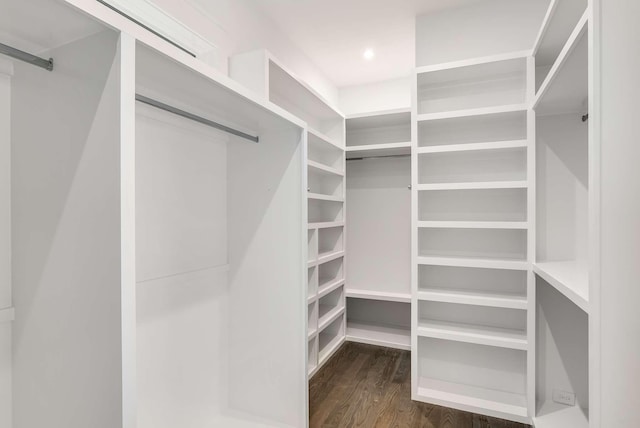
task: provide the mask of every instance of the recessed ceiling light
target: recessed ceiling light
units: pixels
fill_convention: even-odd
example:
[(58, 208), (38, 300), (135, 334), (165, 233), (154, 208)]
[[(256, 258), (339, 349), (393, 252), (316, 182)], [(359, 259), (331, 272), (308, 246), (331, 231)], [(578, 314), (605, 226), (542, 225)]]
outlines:
[(375, 56), (373, 49), (369, 48), (368, 48), (364, 51), (363, 55), (364, 59), (368, 60), (368, 61), (372, 60)]

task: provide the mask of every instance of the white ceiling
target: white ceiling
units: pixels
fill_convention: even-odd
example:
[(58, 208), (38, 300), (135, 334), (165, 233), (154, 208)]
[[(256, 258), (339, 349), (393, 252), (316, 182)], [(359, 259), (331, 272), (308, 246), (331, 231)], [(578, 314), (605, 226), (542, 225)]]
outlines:
[[(415, 16), (421, 14), (477, 2), (483, 0), (254, 0), (281, 28), (284, 33), (304, 52), (337, 87), (347, 86), (379, 81), (408, 76), (414, 66), (414, 38)], [(366, 48), (373, 48), (376, 57), (370, 61), (363, 59), (363, 53)]]

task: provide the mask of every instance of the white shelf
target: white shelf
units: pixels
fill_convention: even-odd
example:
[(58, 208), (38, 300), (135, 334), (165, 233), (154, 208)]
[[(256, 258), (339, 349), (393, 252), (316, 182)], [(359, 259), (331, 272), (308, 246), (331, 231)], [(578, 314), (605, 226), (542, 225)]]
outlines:
[[(450, 70), (461, 68), (493, 63), (499, 63), (499, 62), (522, 58), (523, 59), (530, 55), (530, 51), (518, 51), (495, 55), (480, 57), (457, 61), (425, 66), (417, 67), (415, 72), (418, 74), (430, 73), (439, 71)], [(500, 74), (500, 70), (496, 70), (496, 74)]]
[(344, 221), (337, 221), (333, 222), (324, 222), (308, 223), (308, 229), (321, 229), (337, 227), (344, 227)]
[(477, 292), (465, 290), (456, 290), (431, 288), (429, 289), (424, 289), (418, 292), (418, 300), (482, 306), (526, 310), (528, 306), (527, 298), (521, 295), (485, 292)]
[(329, 201), (334, 202), (344, 202), (344, 198), (339, 196), (327, 195), (315, 193), (308, 193), (307, 198), (311, 200)]
[(354, 298), (386, 301), (390, 302), (409, 303), (411, 302), (411, 293), (397, 293), (376, 291), (359, 289), (347, 288), (346, 291), (346, 298)]
[(567, 406), (552, 402), (548, 402), (542, 406), (533, 419), (533, 424), (535, 428), (589, 428), (588, 411), (575, 406)]
[(311, 145), (314, 141), (318, 141), (327, 145), (331, 146), (332, 149), (336, 149), (344, 152), (344, 147), (333, 139), (329, 137), (317, 130), (310, 127), (308, 127), (307, 130), (310, 135), (317, 139), (309, 138), (309, 142)]
[(494, 182), (472, 182), (450, 183), (441, 183), (419, 184), (416, 186), (418, 191), (437, 190), (464, 190), (487, 189), (505, 189), (524, 188), (528, 188), (528, 181), (496, 181)]
[(317, 335), (318, 331), (317, 329), (310, 329), (312, 330), (308, 330), (308, 340), (310, 340), (314, 338)]
[(510, 141), (503, 141), (479, 143), (455, 144), (445, 145), (425, 146), (417, 148), (417, 153), (420, 154), (443, 153), (467, 151), (496, 150), (502, 149), (523, 148), (528, 146), (528, 140), (512, 140)]
[(343, 285), (344, 285), (345, 281), (343, 278), (338, 278), (323, 284), (321, 281), (318, 288), (317, 299), (321, 298)]
[(516, 394), (468, 385), (449, 382), (428, 378), (420, 377), (417, 391), (418, 399), (441, 406), (451, 407), (465, 411), (484, 414), (500, 418), (514, 420), (528, 424), (527, 402), (524, 394)]
[(511, 260), (496, 260), (490, 259), (468, 258), (436, 257), (429, 257), (421, 256), (417, 258), (417, 263), (421, 265), (432, 265), (443, 266), (464, 267), (487, 268), (494, 269), (521, 270), (527, 270), (529, 266), (529, 263), (525, 261)]
[(4, 323), (14, 321), (15, 317), (15, 311), (13, 307), (9, 307), (9, 308), (0, 309), (0, 323)]
[(315, 172), (329, 175), (333, 175), (343, 177), (345, 173), (339, 170), (311, 160), (308, 160), (307, 162), (309, 170)]
[(521, 230), (528, 229), (529, 225), (529, 222), (507, 221), (418, 221), (417, 225), (420, 228), (453, 228), (476, 229), (517, 229)]
[(336, 337), (331, 340), (324, 348), (319, 351), (319, 360), (318, 369), (337, 351), (344, 342), (346, 338), (338, 333)]
[(467, 324), (446, 322), (431, 320), (419, 320), (417, 331), (418, 336), (491, 346), (520, 350), (527, 350), (528, 346), (527, 341), (526, 331)]
[(586, 103), (588, 95), (588, 40), (586, 36), (588, 24), (588, 11), (586, 11), (579, 21), (539, 89), (534, 100), (533, 107), (540, 114), (566, 113), (578, 111), (585, 113), (587, 108)]
[(317, 260), (317, 264), (320, 265), (331, 261), (339, 258), (344, 257), (345, 252), (342, 250), (337, 250), (339, 251), (334, 251), (320, 254)]
[[(339, 317), (344, 314), (345, 308), (344, 306), (337, 306), (330, 308), (332, 309), (322, 308), (326, 305), (319, 305), (318, 334), (322, 332), (326, 327)], [(320, 315), (324, 310), (324, 315), (320, 316)]]
[(386, 156), (407, 155), (411, 153), (412, 142), (400, 142), (398, 143), (374, 144), (368, 145), (352, 146), (346, 148), (346, 155), (347, 159)]
[(510, 105), (493, 107), (487, 107), (472, 109), (457, 110), (453, 111), (435, 113), (421, 114), (417, 115), (417, 122), (436, 120), (469, 117), (496, 114), (526, 111), (529, 107), (525, 104), (514, 104)]
[(354, 342), (405, 350), (411, 350), (411, 337), (409, 328), (402, 328), (394, 326), (387, 326), (369, 323), (357, 322), (347, 322), (347, 329), (346, 340)]
[(534, 272), (584, 311), (589, 313), (589, 292), (588, 269), (587, 264), (574, 261), (558, 261), (556, 262), (546, 262), (534, 263), (533, 268)]

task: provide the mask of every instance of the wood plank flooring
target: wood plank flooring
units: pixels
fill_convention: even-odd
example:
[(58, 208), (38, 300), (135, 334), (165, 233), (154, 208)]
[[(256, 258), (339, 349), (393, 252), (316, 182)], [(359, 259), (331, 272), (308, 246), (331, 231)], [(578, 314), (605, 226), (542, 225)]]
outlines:
[(378, 428), (527, 428), (527, 425), (502, 420), (433, 405), (411, 401), (411, 371), (410, 352), (347, 342), (332, 358), (310, 381), (310, 428), (349, 428), (353, 427)]

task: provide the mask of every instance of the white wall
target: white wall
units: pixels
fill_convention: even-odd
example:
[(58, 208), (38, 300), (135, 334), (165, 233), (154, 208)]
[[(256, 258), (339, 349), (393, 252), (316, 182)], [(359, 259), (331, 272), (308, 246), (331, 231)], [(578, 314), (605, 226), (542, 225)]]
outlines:
[(637, 161), (640, 157), (640, 145), (638, 141), (638, 113), (640, 62), (638, 51), (640, 35), (637, 19), (640, 14), (640, 3), (636, 0), (597, 0), (592, 2), (601, 25), (595, 41), (600, 40), (600, 49), (595, 52), (602, 56), (596, 59), (596, 86), (594, 118), (598, 119), (598, 108), (601, 114), (600, 120), (593, 124), (596, 135), (601, 137), (601, 155), (597, 162), (601, 169), (600, 207), (601, 223), (600, 305), (593, 310), (600, 315), (601, 365), (599, 372), (601, 422), (594, 427), (640, 427), (640, 413), (638, 409), (638, 387), (640, 380), (640, 314), (638, 308), (640, 297), (640, 169)]
[(533, 48), (534, 42), (550, 0), (488, 0), (469, 5), (420, 16), (416, 20), (416, 66), (428, 65)]
[[(10, 178), (10, 99), (11, 93), (10, 80), (13, 70), (12, 64), (8, 61), (0, 59), (0, 310), (12, 306), (11, 289), (11, 245)], [(0, 427), (12, 427), (11, 373), (12, 368), (11, 345), (11, 322), (0, 322)]]
[(412, 79), (408, 77), (361, 85), (348, 86), (339, 88), (339, 100), (338, 107), (342, 113), (346, 115), (369, 112), (395, 109), (411, 107), (411, 89)]
[(235, 54), (258, 49), (267, 49), (287, 67), (313, 87), (334, 105), (338, 102), (338, 92), (334, 85), (321, 73), (313, 63), (278, 27), (252, 0), (187, 0), (183, 1), (167, 0), (152, 0), (156, 5), (219, 47), (221, 62), (213, 65), (227, 73), (227, 58)]

